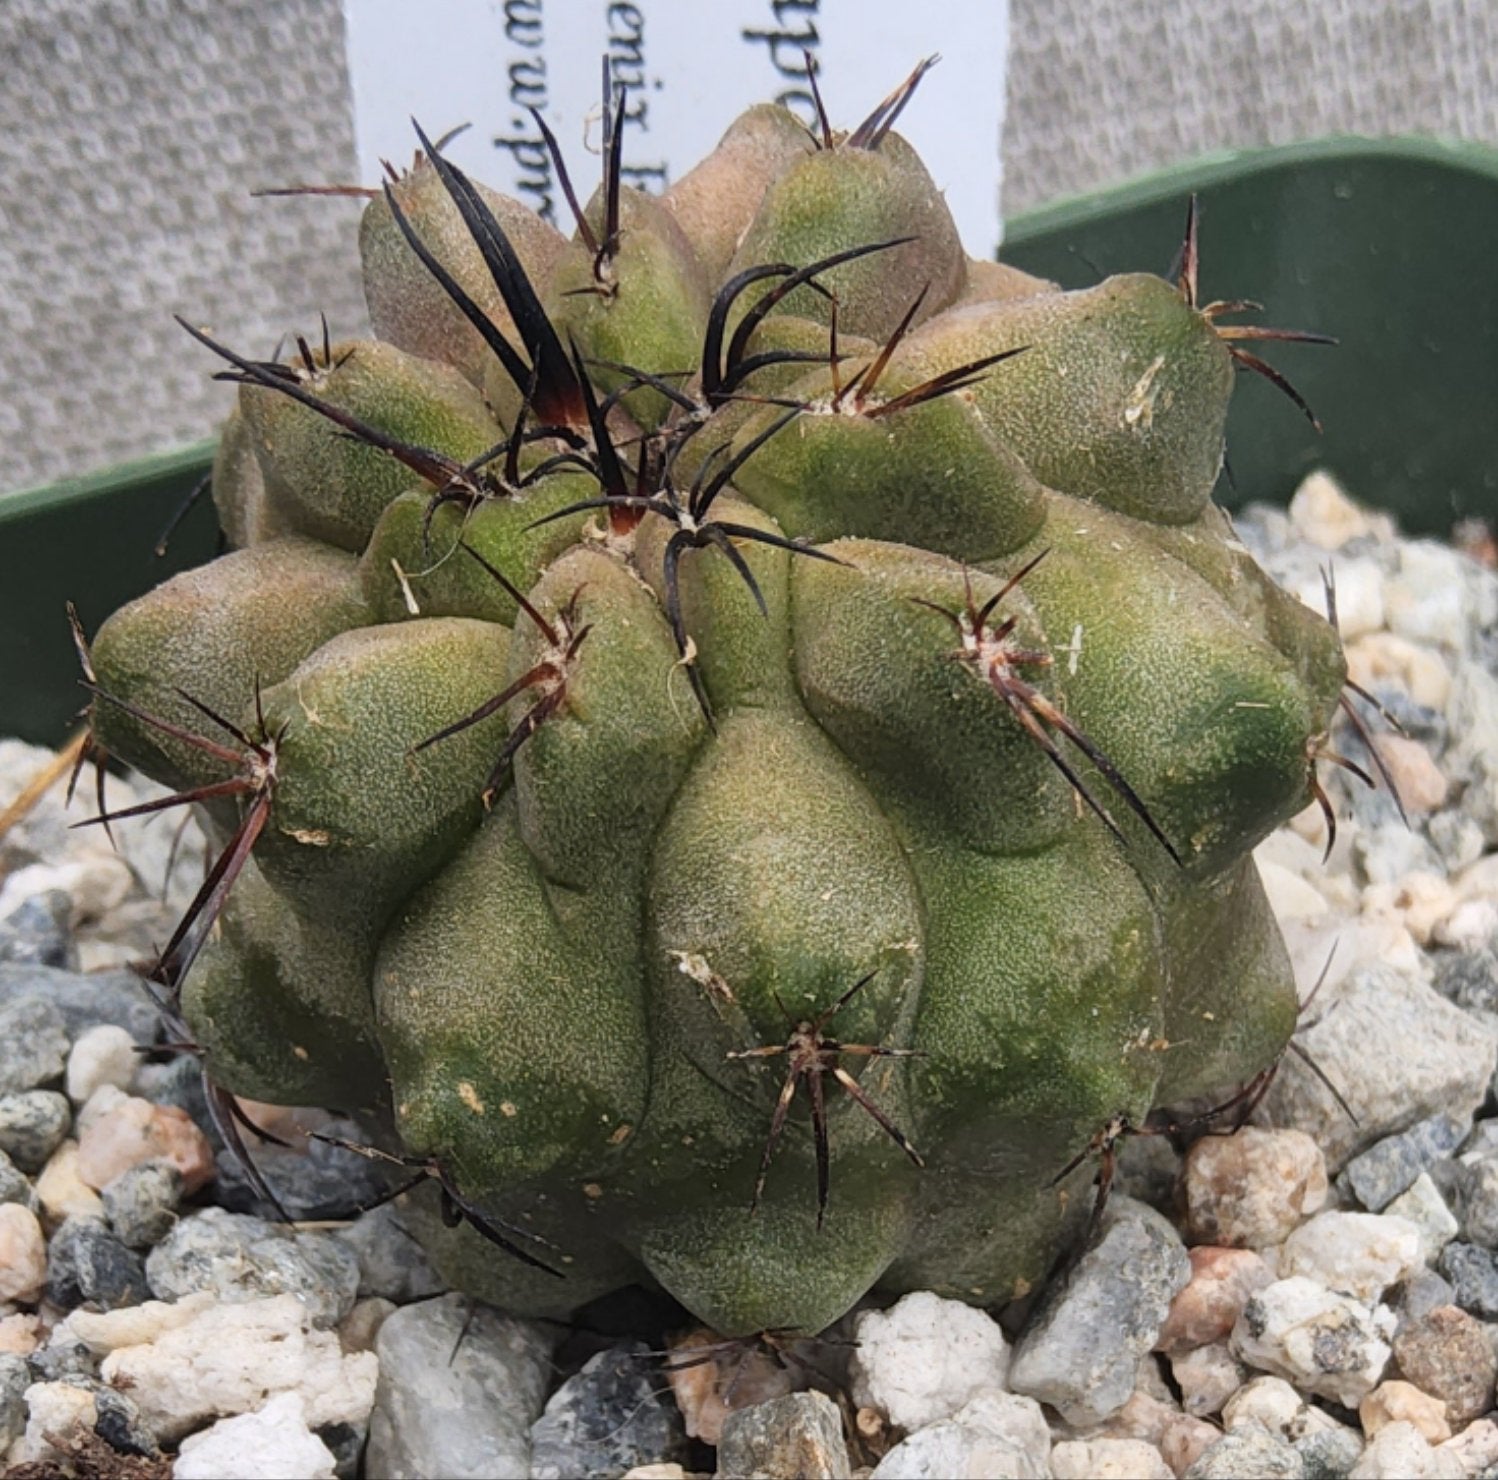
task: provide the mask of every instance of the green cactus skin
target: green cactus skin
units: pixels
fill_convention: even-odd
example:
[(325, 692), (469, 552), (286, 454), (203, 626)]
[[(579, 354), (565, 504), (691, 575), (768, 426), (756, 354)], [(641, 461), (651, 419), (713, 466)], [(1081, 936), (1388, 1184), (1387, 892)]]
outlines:
[(1283, 1051), (1297, 1015), (1294, 981), (1249, 850), (1315, 795), (1314, 761), (1346, 679), (1336, 632), (1259, 572), (1210, 500), (1237, 351), (1221, 305), (1196, 306), (1194, 231), (1181, 283), (1131, 274), (1073, 293), (964, 257), (939, 192), (891, 123), (920, 73), (856, 131), (815, 137), (776, 108), (754, 108), (663, 202), (603, 185), (569, 243), (431, 154), (367, 208), (361, 242), (372, 319), (385, 340), (311, 351), (280, 371), (229, 357), (244, 385), (214, 473), (221, 520), (240, 549), (120, 610), (95, 641), (97, 741), (195, 800), (225, 851), (223, 877), (152, 973), (196, 1035), (214, 1083), (258, 1100), (333, 1105), (363, 1116), (372, 1143), (432, 1174), (406, 1201), (440, 1268), (457, 1284), (514, 1310), (560, 1316), (625, 1283), (654, 1280), (723, 1334), (822, 1329), (868, 1292), (924, 1288), (991, 1305), (1034, 1287), (1093, 1205), (1084, 1148), (1163, 1105), (1231, 1094)]
[[(377, 338), (420, 358), (452, 365), (482, 389), (490, 357), (483, 340), (421, 262), (398, 228), (391, 200), (490, 319), (513, 336), (515, 325), (460, 215), (427, 158), (418, 153), (410, 170), (388, 185), (389, 197), (377, 196), (361, 217), (359, 241), (370, 322)], [(565, 239), (553, 228), (515, 200), (480, 186), (484, 199), (508, 235), (515, 240), (536, 282), (544, 284), (565, 248)]]

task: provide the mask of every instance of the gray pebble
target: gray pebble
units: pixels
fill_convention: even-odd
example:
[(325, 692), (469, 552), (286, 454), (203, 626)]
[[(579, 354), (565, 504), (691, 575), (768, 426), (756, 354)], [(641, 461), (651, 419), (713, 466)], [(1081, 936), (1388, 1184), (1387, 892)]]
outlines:
[(313, 1431), (333, 1455), (336, 1480), (358, 1480), (362, 1473), (362, 1461), (368, 1434), (368, 1423), (343, 1423), (327, 1425)]
[(143, 1064), (137, 1070), (133, 1088), (134, 1093), (157, 1104), (181, 1109), (189, 1115), (215, 1148), (221, 1149), (223, 1144), (208, 1109), (204, 1088), (201, 1062), (195, 1055), (183, 1053), (164, 1062)]
[(19, 1356), (7, 1353), (0, 1355), (0, 1456), (24, 1430), (26, 1424), (27, 1408), (24, 1397), (25, 1390), (36, 1380), (26, 1360)]
[(1438, 1260), (1438, 1270), (1453, 1286), (1455, 1303), (1478, 1319), (1490, 1321), (1498, 1319), (1498, 1266), (1491, 1252), (1464, 1241), (1453, 1241), (1444, 1248)]
[(358, 1298), (381, 1297), (400, 1305), (428, 1298), (446, 1291), (447, 1285), (432, 1268), (421, 1245), (401, 1220), (398, 1210), (390, 1205), (384, 1205), (363, 1215), (336, 1235), (352, 1249), (358, 1261), (360, 1272)]
[(1464, 1160), (1468, 1158), (1489, 1159), (1498, 1158), (1498, 1119), (1484, 1119), (1477, 1122), (1459, 1149), (1459, 1155)]
[(71, 935), (72, 898), (63, 890), (50, 890), (26, 899), (0, 923), (0, 962), (22, 965), (43, 965), (62, 969), (77, 968), (77, 954)]
[(1476, 950), (1443, 953), (1436, 957), (1432, 983), (1437, 991), (1465, 1010), (1498, 1013), (1498, 947), (1491, 941)]
[(65, 1311), (84, 1304), (107, 1311), (141, 1303), (148, 1295), (145, 1266), (140, 1256), (125, 1247), (108, 1229), (102, 1219), (82, 1216), (67, 1217), (48, 1245), (47, 1280), (47, 1299)]
[(1208, 1447), (1183, 1473), (1182, 1480), (1305, 1480), (1306, 1470), (1304, 1459), (1297, 1449), (1266, 1433), (1243, 1429), (1226, 1435)]
[[(291, 1219), (308, 1221), (350, 1217), (360, 1207), (378, 1199), (389, 1186), (389, 1168), (380, 1162), (325, 1141), (309, 1140), (284, 1148), (269, 1144), (256, 1146), (250, 1138), (255, 1165)], [(264, 1203), (250, 1185), (239, 1159), (224, 1148), (217, 1155), (216, 1201), (232, 1211), (273, 1218), (275, 1210)], [(323, 1133), (361, 1146), (366, 1143), (365, 1133), (352, 1121), (334, 1120), (323, 1128)]]
[(1431, 989), (1419, 973), (1384, 963), (1359, 968), (1339, 985), (1336, 1006), (1302, 1028), (1296, 1038), (1358, 1117), (1355, 1124), (1312, 1070), (1296, 1057), (1287, 1056), (1261, 1108), (1265, 1124), (1292, 1126), (1310, 1135), (1321, 1148), (1330, 1174), (1338, 1172), (1348, 1159), (1385, 1136), (1438, 1113), (1467, 1120), (1485, 1099), (1498, 1059), (1498, 1035)]
[(1140, 1135), (1124, 1137), (1117, 1150), (1117, 1167), (1113, 1189), (1114, 1194), (1135, 1199), (1167, 1214), (1172, 1209), (1181, 1178), (1184, 1158), (1167, 1136)]
[(1448, 740), (1448, 725), (1445, 717), (1440, 711), (1416, 701), (1399, 682), (1376, 683), (1371, 691), (1382, 706), (1398, 723), (1406, 734), (1425, 743), (1428, 749), (1438, 756), (1445, 748)]
[(147, 1256), (146, 1271), (154, 1297), (170, 1301), (199, 1290), (212, 1290), (229, 1303), (285, 1293), (295, 1294), (307, 1308), (313, 1325), (331, 1329), (348, 1314), (357, 1296), (360, 1266), (352, 1250), (332, 1233), (300, 1232), (256, 1218), (211, 1208), (179, 1222)]
[(0, 1151), (0, 1204), (12, 1202), (18, 1203), (35, 1211), (35, 1199), (34, 1190), (29, 1179), (16, 1168), (8, 1156)]
[(1352, 1429), (1339, 1426), (1313, 1432), (1294, 1442), (1294, 1447), (1302, 1460), (1306, 1480), (1344, 1480), (1361, 1456), (1364, 1446), (1358, 1434)]
[(820, 1480), (851, 1476), (851, 1469), (837, 1406), (824, 1393), (796, 1392), (730, 1412), (724, 1421), (717, 1457), (719, 1477), (761, 1476), (781, 1480), (797, 1477)]
[(1376, 1213), (1411, 1186), (1433, 1163), (1454, 1151), (1468, 1131), (1468, 1124), (1445, 1115), (1436, 1115), (1421, 1121), (1407, 1130), (1384, 1138), (1348, 1162), (1343, 1174), (1350, 1189), (1364, 1208)]
[(1402, 1326), (1419, 1320), (1431, 1311), (1440, 1307), (1457, 1303), (1455, 1290), (1451, 1283), (1433, 1270), (1424, 1267), (1416, 1271), (1395, 1289), (1393, 1306)]
[[(27, 1369), (27, 1382), (61, 1382), (90, 1394), (94, 1400), (96, 1416), (93, 1431), (118, 1454), (154, 1457), (160, 1454), (159, 1444), (136, 1403), (126, 1392), (114, 1387), (99, 1376), (98, 1361), (79, 1343), (66, 1342), (44, 1348), (22, 1365)], [(67, 1470), (80, 1475), (135, 1473), (122, 1467), (117, 1470)]]
[(136, 1404), (124, 1393), (101, 1382), (93, 1386), (97, 1417), (93, 1431), (119, 1454), (147, 1457), (158, 1455), (160, 1451), (155, 1435), (145, 1422)]
[(143, 1249), (154, 1246), (170, 1232), (177, 1222), (177, 1209), (182, 1193), (182, 1175), (174, 1164), (163, 1159), (151, 1159), (131, 1167), (114, 1179), (101, 1193), (106, 1218), (113, 1232), (128, 1248)]
[(1296, 537), (1292, 535), (1289, 517), (1283, 507), (1254, 500), (1232, 513), (1232, 532), (1248, 549), (1257, 563), (1272, 571), (1275, 562)]
[(59, 1011), (51, 1002), (39, 995), (19, 996), (0, 1006), (0, 1094), (8, 1095), (32, 1089), (61, 1078), (70, 1042), (64, 1019)]
[(552, 1337), (545, 1327), (505, 1316), (456, 1293), (400, 1308), (383, 1322), (376, 1343), (379, 1373), (365, 1464), (367, 1474), (386, 1476), (526, 1476), (529, 1470), (529, 1429), (539, 1415), (549, 1383)]
[(1457, 810), (1449, 809), (1428, 817), (1424, 823), (1426, 834), (1440, 855), (1447, 870), (1454, 873), (1471, 864), (1485, 852), (1486, 845), (1481, 826), (1476, 821)]
[(72, 1120), (72, 1108), (66, 1096), (56, 1091), (30, 1090), (25, 1092), (0, 1095), (0, 1147), (17, 1167), (31, 1175), (39, 1172), (68, 1133)]
[(1421, 834), (1406, 827), (1385, 787), (1381, 785), (1373, 791), (1359, 785), (1348, 790), (1350, 809), (1362, 826), (1352, 841), (1352, 856), (1358, 881), (1363, 885), (1398, 884), (1413, 872), (1441, 873), (1440, 862), (1434, 849)]
[(618, 1475), (636, 1466), (685, 1458), (687, 1440), (679, 1407), (660, 1383), (646, 1343), (637, 1341), (599, 1353), (552, 1395), (542, 1415), (531, 1428), (531, 1480), (587, 1480)]
[(1498, 1249), (1498, 1161), (1478, 1160), (1467, 1164), (1457, 1163), (1452, 1211), (1460, 1221), (1462, 1236), (1470, 1242), (1489, 1250)]
[(126, 1029), (142, 1045), (155, 1040), (160, 1016), (137, 977), (127, 971), (81, 974), (44, 966), (0, 964), (0, 1010), (30, 996), (43, 998), (60, 1012), (70, 1038), (78, 1036), (88, 1027), (101, 1023), (114, 1023)]
[(88, 1386), (98, 1377), (101, 1359), (79, 1341), (54, 1336), (52, 1340), (32, 1353), (26, 1360), (36, 1382), (60, 1381), (75, 1385)]
[(1428, 1173), (1439, 1194), (1449, 1209), (1453, 1207), (1460, 1195), (1460, 1185), (1463, 1169), (1462, 1163), (1454, 1158), (1444, 1158), (1432, 1164)]
[(1191, 1279), (1191, 1265), (1181, 1240), (1169, 1223), (1150, 1209), (1126, 1199), (1114, 1198), (1109, 1205), (1101, 1237), (1042, 1301), (1040, 1309), (1015, 1346), (1009, 1374), (1009, 1389), (1057, 1408), (1069, 1423), (1079, 1426), (1099, 1423), (1121, 1407), (1133, 1393), (1141, 1359), (1151, 1350), (1172, 1299)]

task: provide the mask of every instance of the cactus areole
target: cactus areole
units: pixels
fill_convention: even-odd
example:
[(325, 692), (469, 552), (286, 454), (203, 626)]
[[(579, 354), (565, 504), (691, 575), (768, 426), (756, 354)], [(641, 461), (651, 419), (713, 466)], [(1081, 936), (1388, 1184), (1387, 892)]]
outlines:
[(285, 362), (258, 362), (189, 327), (239, 389), (211, 485), (231, 551), (122, 609), (82, 649), (96, 745), (172, 787), (216, 838), (218, 862), (149, 979), (201, 1059), (228, 1132), (236, 1097), (338, 1108), (359, 1118), (438, 1266), (456, 1285), (517, 1312), (559, 1316), (629, 1282), (655, 1282), (723, 1334), (822, 1330), (868, 1292), (922, 1289), (992, 1305), (1030, 1289), (1087, 1221), (1098, 1149), (1159, 1107), (1240, 1087), (1278, 1059), (1298, 1013), (1290, 966), (1249, 850), (1310, 800), (1346, 675), (1336, 631), (1263, 575), (1211, 501), (1236, 367), (1280, 378), (1244, 342), (1303, 335), (1224, 321), (1255, 305), (1197, 302), (1194, 212), (1177, 280), (1126, 274), (1071, 293), (964, 254), (939, 189), (893, 125), (923, 68), (850, 133), (756, 106), (663, 198), (622, 186), (616, 111), (595, 195), (575, 205), (571, 238), (464, 175), (423, 133), (413, 165), (366, 195), (359, 245), (374, 339), (302, 342)]

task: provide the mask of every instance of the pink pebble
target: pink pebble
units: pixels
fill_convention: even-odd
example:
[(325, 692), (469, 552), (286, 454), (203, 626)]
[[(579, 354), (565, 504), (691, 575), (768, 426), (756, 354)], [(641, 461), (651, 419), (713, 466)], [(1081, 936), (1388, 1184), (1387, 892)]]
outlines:
[(77, 1166), (81, 1181), (100, 1191), (123, 1172), (149, 1159), (166, 1159), (176, 1166), (182, 1177), (184, 1194), (192, 1194), (214, 1178), (215, 1169), (211, 1146), (188, 1114), (178, 1107), (157, 1105), (139, 1097), (122, 1097), (102, 1115), (88, 1122), (80, 1137)]
[(1190, 1282), (1175, 1296), (1158, 1336), (1155, 1350), (1175, 1354), (1225, 1340), (1251, 1295), (1271, 1282), (1273, 1277), (1265, 1261), (1251, 1250), (1202, 1245), (1188, 1250), (1193, 1272)]

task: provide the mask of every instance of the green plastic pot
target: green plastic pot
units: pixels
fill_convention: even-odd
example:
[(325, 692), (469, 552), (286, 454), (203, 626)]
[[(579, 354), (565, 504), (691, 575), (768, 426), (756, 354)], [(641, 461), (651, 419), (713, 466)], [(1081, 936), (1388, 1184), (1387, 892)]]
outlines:
[[(1391, 509), (1412, 532), (1444, 534), (1462, 516), (1498, 517), (1498, 327), (1498, 150), (1437, 140), (1333, 140), (1204, 158), (1113, 188), (1036, 210), (1012, 221), (1002, 257), (1017, 266), (1076, 288), (1123, 270), (1166, 271), (1178, 244), (1188, 195), (1200, 195), (1202, 297), (1251, 297), (1271, 306), (1263, 321), (1335, 334), (1341, 349), (1276, 344), (1272, 359), (1313, 405), (1327, 430), (1319, 437), (1291, 404), (1256, 377), (1246, 377), (1231, 411), (1227, 443), (1233, 483), (1218, 490), (1229, 507), (1248, 498), (1285, 501), (1307, 470), (1328, 466), (1360, 500)], [(177, 571), (212, 557), (218, 532), (207, 499), (180, 526), (164, 558), (152, 551), (172, 511), (208, 469), (213, 444), (205, 443), (78, 480), (0, 497), (0, 733), (56, 745), (82, 704), (64, 609), (72, 598), (89, 632), (117, 607)]]

